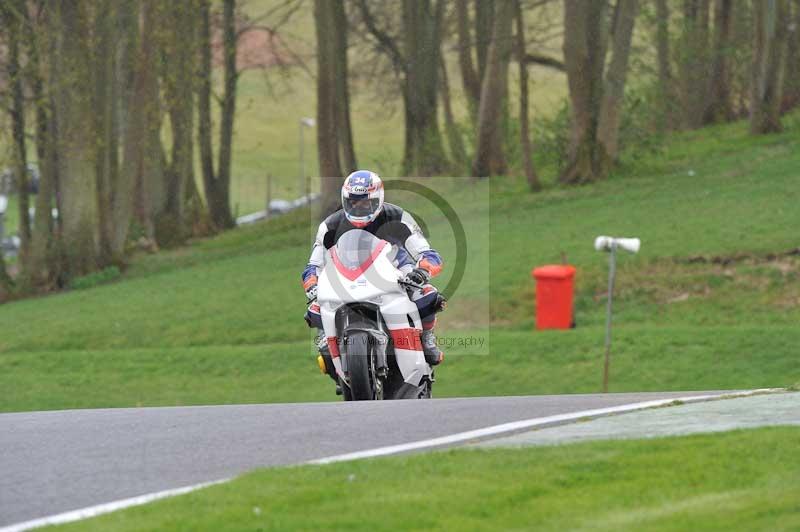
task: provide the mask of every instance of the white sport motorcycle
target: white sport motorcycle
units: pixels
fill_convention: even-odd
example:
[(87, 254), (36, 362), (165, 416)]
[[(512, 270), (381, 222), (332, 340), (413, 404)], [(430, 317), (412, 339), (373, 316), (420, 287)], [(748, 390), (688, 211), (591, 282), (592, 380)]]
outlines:
[(397, 249), (388, 242), (362, 230), (355, 229), (344, 233), (326, 253), (324, 266), (319, 276), (317, 296), (324, 330), (331, 356), (345, 400), (371, 400), (431, 398), (433, 371), (425, 360), (420, 339), (422, 328), (417, 305), (410, 300), (407, 289), (419, 289), (423, 287), (402, 280), (405, 275), (391, 262)]

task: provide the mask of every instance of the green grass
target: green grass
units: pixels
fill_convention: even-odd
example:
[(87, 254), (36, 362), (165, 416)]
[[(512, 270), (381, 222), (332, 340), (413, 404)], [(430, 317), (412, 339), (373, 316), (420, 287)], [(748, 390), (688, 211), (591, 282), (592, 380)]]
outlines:
[[(592, 241), (599, 233), (642, 237), (641, 254), (620, 256), (615, 308), (612, 391), (712, 389), (789, 386), (800, 379), (796, 347), (800, 330), (800, 256), (772, 256), (798, 247), (800, 153), (796, 129), (771, 137), (751, 138), (742, 123), (679, 135), (669, 140), (663, 151), (625, 164), (610, 180), (591, 187), (549, 188), (538, 196), (526, 193), (521, 178), (506, 178), (464, 187), (453, 181), (437, 181), (459, 213), (469, 236), (468, 273), (437, 328), (442, 336), (478, 336), (488, 341), (488, 354), (472, 356), (468, 350), (449, 350), (446, 364), (437, 371), (436, 396), (589, 392), (599, 390), (605, 315), (606, 256), (593, 250)], [(98, 406), (197, 404), (335, 399), (330, 382), (318, 374), (310, 346), (311, 333), (301, 319), (305, 306), (297, 278), (307, 258), (312, 231), (310, 213), (302, 211), (172, 251), (136, 257), (120, 282), (0, 306), (0, 407), (2, 411)], [(577, 330), (533, 333), (534, 284), (529, 272), (534, 266), (560, 261), (561, 251), (579, 268), (576, 296)], [(456, 251), (446, 221), (428, 206), (402, 200), (424, 219), (433, 240), (451, 266)], [(210, 363), (216, 373), (204, 381), (201, 371), (189, 371), (196, 356), (199, 368)], [(158, 387), (151, 384), (152, 361), (161, 360)], [(690, 262), (698, 257), (732, 262)], [(436, 283), (445, 286), (453, 266)], [(248, 387), (236, 385), (247, 374)]]
[(335, 464), (271, 469), (250, 473), (230, 483), (66, 526), (63, 530), (308, 530), (331, 529), (366, 530), (645, 530), (672, 531), (695, 530), (796, 530), (800, 525), (800, 455), (795, 451), (800, 441), (800, 428), (786, 427), (650, 440), (595, 442), (555, 447), (497, 450), (455, 450), (438, 453)]

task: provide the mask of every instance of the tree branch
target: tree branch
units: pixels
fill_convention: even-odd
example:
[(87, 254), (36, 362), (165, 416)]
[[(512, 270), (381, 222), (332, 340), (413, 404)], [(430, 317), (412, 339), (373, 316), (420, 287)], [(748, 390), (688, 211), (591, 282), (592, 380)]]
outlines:
[(366, 0), (359, 0), (358, 4), (362, 15), (362, 18), (369, 32), (374, 36), (381, 48), (389, 57), (396, 69), (406, 72), (406, 61), (394, 40), (386, 33), (377, 27), (376, 21), (370, 11)]
[(564, 63), (555, 58), (535, 53), (526, 53), (522, 61), (526, 64), (535, 64), (555, 69), (561, 72), (565, 72), (566, 70)]

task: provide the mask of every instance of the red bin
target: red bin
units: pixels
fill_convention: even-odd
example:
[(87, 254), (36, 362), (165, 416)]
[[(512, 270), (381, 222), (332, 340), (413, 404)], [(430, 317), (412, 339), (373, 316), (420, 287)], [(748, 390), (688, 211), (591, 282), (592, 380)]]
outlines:
[(545, 329), (568, 329), (574, 327), (573, 313), (574, 279), (576, 268), (569, 265), (546, 265), (534, 269), (531, 274), (536, 280), (536, 328), (540, 330)]

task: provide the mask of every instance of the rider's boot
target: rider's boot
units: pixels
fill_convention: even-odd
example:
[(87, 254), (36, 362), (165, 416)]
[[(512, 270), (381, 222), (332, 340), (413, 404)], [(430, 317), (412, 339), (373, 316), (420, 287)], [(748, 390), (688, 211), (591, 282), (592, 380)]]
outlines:
[(333, 379), (336, 384), (336, 395), (342, 395), (342, 389), (339, 383), (338, 376), (332, 361), (332, 359), (324, 331), (320, 330), (317, 339), (317, 347), (319, 351), (319, 356), (322, 358), (321, 369)]
[(444, 359), (444, 353), (439, 348), (437, 344), (435, 335), (432, 328), (424, 329), (421, 334), (421, 341), (426, 362), (431, 366), (435, 366), (441, 363)]

